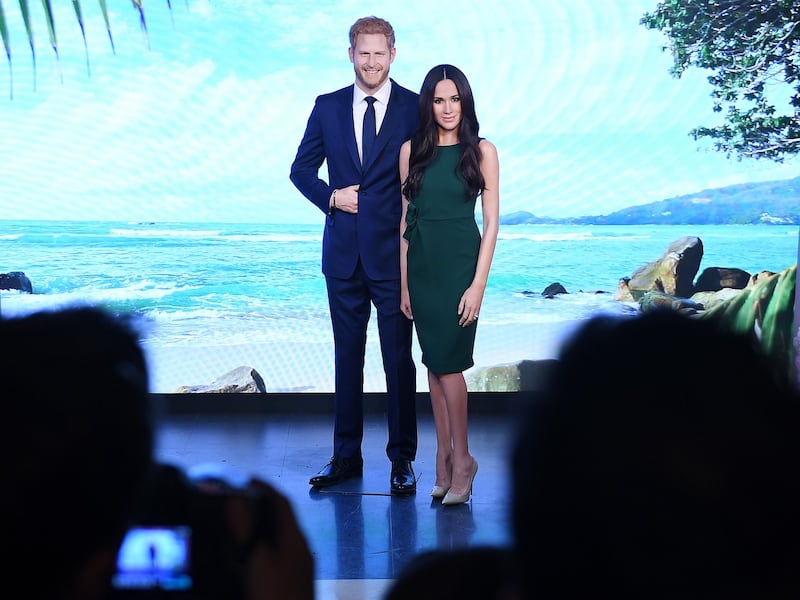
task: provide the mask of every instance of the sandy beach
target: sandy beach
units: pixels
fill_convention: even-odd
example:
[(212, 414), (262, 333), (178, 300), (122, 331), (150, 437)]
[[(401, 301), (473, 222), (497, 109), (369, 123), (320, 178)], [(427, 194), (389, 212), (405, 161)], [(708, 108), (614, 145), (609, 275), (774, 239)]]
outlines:
[[(279, 344), (229, 345), (147, 348), (148, 359), (151, 366), (151, 389), (156, 393), (172, 393), (182, 386), (210, 385), (215, 379), (236, 368), (246, 366), (254, 368), (263, 378), (268, 392), (292, 393), (301, 392), (332, 392), (334, 387), (333, 360), (334, 353), (332, 339), (329, 331), (320, 332), (320, 342), (286, 342)], [(537, 360), (555, 357), (562, 342), (582, 321), (561, 321), (544, 323), (494, 325), (490, 322), (481, 323), (477, 334), (475, 350), (475, 367), (466, 373), (478, 368), (517, 362), (521, 360)], [(386, 392), (378, 342), (377, 330), (372, 323), (369, 330), (365, 370), (365, 392)], [(414, 355), (417, 365), (417, 389), (424, 392), (428, 389), (426, 369), (421, 362), (421, 352), (415, 340)]]

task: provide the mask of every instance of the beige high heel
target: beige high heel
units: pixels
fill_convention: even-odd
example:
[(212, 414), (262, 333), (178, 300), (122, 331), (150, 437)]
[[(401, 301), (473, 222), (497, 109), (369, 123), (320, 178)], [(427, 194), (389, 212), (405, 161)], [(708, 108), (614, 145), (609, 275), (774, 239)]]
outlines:
[(435, 498), (444, 498), (449, 490), (451, 486), (444, 486), (434, 485), (429, 495)]
[(465, 504), (471, 498), (473, 484), (478, 468), (478, 464), (477, 460), (473, 459), (474, 464), (472, 473), (466, 493), (462, 494), (453, 494), (448, 490), (442, 501), (443, 505)]

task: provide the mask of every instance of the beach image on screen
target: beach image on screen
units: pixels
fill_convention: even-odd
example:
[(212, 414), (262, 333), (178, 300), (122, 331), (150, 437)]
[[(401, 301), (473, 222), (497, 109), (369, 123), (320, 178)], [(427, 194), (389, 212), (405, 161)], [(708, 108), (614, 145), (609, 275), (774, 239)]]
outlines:
[[(84, 302), (139, 316), (155, 392), (167, 394), (210, 383), (238, 369), (257, 372), (269, 393), (333, 392), (334, 352), (325, 281), (320, 264), (325, 215), (290, 183), (289, 171), (316, 97), (354, 82), (347, 31), (354, 20), (378, 9), (359, 1), (286, 3), (197, 0), (167, 3), (156, 0), (146, 4), (144, 18), (129, 2), (108, 2), (108, 25), (97, 2), (82, 2), (85, 42), (71, 2), (52, 3), (58, 52), (54, 52), (39, 5), (32, 6), (33, 54), (17, 3), (3, 4), (11, 53), (0, 78), (0, 273), (25, 273), (32, 290), (0, 289), (0, 316), (11, 316)], [(797, 264), (800, 182), (797, 160), (733, 157), (689, 133), (697, 127), (718, 125), (725, 116), (713, 110), (709, 71), (695, 68), (675, 77), (665, 33), (645, 27), (640, 20), (658, 4), (649, 0), (516, 0), (488, 5), (475, 0), (449, 5), (414, 0), (379, 7), (397, 34), (391, 78), (417, 92), (428, 69), (441, 62), (457, 65), (471, 80), (482, 134), (497, 146), (500, 164), (500, 230), (478, 327), (473, 374), (488, 367), (553, 358), (565, 336), (586, 318), (599, 313), (627, 315), (639, 308), (617, 294), (620, 281), (663, 254), (674, 240), (702, 239), (701, 271), (707, 267), (779, 272)], [(374, 311), (368, 330), (364, 387), (369, 393), (386, 391)], [(781, 207), (744, 223), (739, 207), (766, 199)], [(419, 392), (428, 386), (415, 341)], [(552, 284), (560, 284), (564, 293), (542, 294)]]

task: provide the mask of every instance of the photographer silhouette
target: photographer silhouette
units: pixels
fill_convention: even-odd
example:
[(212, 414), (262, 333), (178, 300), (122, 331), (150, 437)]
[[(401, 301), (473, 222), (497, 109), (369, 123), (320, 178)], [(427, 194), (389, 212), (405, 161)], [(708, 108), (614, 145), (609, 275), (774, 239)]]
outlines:
[[(153, 462), (154, 430), (151, 413), (148, 368), (133, 318), (117, 316), (98, 308), (75, 307), (0, 320), (0, 385), (3, 392), (6, 432), (0, 439), (5, 490), (0, 505), (4, 518), (2, 561), (4, 580), (23, 587), (25, 598), (89, 600), (125, 595), (156, 598), (158, 589), (113, 589), (119, 551), (126, 534), (147, 511), (147, 498), (175, 509), (166, 519), (196, 527), (189, 513), (180, 514), (176, 497), (156, 498), (160, 489), (152, 484), (168, 472), (197, 505), (213, 507), (194, 542), (189, 562), (200, 552), (215, 553), (221, 561), (206, 563), (203, 581), (215, 582), (213, 591), (191, 587), (183, 591), (183, 598), (240, 598), (251, 600), (274, 598), (314, 598), (313, 559), (288, 500), (265, 482), (253, 479), (236, 488), (187, 480), (179, 471)], [(150, 570), (163, 558), (156, 544), (147, 554)], [(213, 548), (201, 545), (212, 530), (225, 542)]]

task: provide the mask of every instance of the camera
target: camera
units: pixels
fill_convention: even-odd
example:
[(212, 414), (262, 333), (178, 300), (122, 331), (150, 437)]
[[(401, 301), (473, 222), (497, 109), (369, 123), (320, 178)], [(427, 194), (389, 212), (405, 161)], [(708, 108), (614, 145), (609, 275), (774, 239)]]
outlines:
[[(224, 598), (236, 599), (243, 597), (242, 566), (254, 544), (262, 540), (268, 543), (274, 540), (274, 512), (266, 497), (246, 485), (246, 481), (211, 466), (196, 468), (187, 472), (169, 464), (157, 464), (135, 514), (134, 525), (127, 531), (117, 557), (116, 571), (112, 577), (110, 598), (115, 599), (175, 599), (200, 600)], [(256, 513), (255, 526), (249, 539), (243, 544), (234, 539), (229, 530), (225, 512), (227, 502), (232, 495), (244, 495), (253, 502)]]

